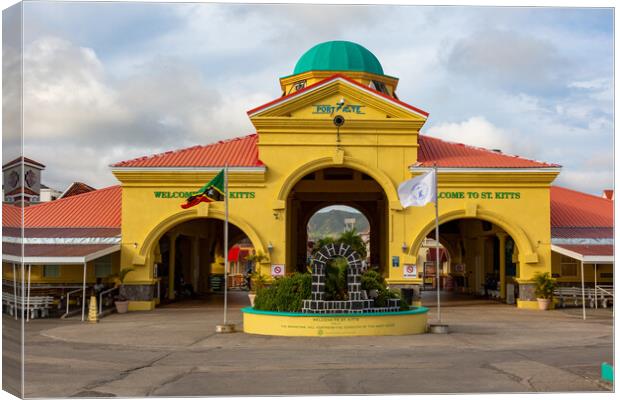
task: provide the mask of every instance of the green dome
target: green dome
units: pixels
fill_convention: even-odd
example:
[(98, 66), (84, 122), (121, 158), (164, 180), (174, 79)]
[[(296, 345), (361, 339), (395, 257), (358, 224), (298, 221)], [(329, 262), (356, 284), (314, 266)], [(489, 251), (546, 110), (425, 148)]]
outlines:
[(315, 46), (302, 55), (295, 66), (294, 75), (309, 71), (316, 70), (343, 71), (360, 71), (383, 75), (383, 69), (378, 59), (369, 50), (358, 44), (347, 41), (329, 41)]

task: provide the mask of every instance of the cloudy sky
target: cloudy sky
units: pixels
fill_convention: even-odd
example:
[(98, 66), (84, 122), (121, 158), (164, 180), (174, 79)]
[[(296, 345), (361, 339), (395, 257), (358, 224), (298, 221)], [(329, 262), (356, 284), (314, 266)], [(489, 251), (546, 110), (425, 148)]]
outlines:
[[(127, 3), (76, 3), (32, 2), (24, 4), (24, 109), (25, 155), (45, 164), (44, 183), (61, 190), (76, 179), (100, 187), (117, 183), (107, 165), (125, 159), (253, 133), (246, 111), (281, 95), (277, 78), (291, 74), (297, 59), (314, 44), (330, 40), (349, 40), (362, 44), (379, 58), (386, 74), (399, 77), (398, 98), (431, 113), (422, 133), (453, 141), (492, 148), (534, 159), (563, 164), (563, 170), (556, 183), (596, 194), (613, 185), (613, 14), (611, 9), (382, 6), (274, 5)], [(5, 83), (3, 161), (15, 155), (15, 145), (8, 133), (17, 111), (6, 102), (15, 88)], [(19, 60), (6, 33), (12, 28), (5, 12), (3, 64), (5, 80)]]

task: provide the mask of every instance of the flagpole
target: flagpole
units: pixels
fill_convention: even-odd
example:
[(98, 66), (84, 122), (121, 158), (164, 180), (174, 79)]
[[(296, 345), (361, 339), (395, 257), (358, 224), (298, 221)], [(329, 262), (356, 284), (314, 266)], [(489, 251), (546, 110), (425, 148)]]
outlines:
[(224, 173), (225, 211), (224, 236), (224, 262), (225, 260), (224, 269), (224, 325), (227, 325), (227, 286), (228, 264), (228, 221), (229, 217), (228, 202), (228, 164), (226, 164), (224, 169)]
[(439, 238), (438, 207), (438, 183), (437, 166), (435, 162), (434, 167), (434, 173), (435, 177), (434, 181), (435, 201), (435, 233), (436, 243), (435, 247), (436, 253), (436, 269), (437, 283), (436, 281), (437, 289), (437, 314), (438, 322), (441, 323), (440, 293), (440, 269), (439, 246)]

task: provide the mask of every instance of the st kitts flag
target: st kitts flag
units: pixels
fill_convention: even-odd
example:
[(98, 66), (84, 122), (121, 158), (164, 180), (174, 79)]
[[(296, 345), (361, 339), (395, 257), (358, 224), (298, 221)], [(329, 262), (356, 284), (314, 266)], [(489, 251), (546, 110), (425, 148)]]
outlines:
[(210, 202), (223, 201), (225, 198), (224, 175), (224, 169), (222, 169), (211, 181), (206, 184), (187, 199), (185, 203), (180, 206), (185, 209), (195, 206), (202, 202)]

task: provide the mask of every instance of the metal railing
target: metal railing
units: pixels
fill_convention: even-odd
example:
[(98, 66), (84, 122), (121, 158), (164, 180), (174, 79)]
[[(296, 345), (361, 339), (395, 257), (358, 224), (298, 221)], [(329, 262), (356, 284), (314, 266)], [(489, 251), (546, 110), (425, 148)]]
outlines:
[(601, 305), (606, 309), (609, 301), (610, 299), (613, 305), (614, 300), (614, 285), (596, 285), (594, 289), (597, 308), (598, 308), (598, 303), (600, 298)]
[(82, 292), (83, 290), (81, 287), (80, 289), (76, 289), (72, 291), (67, 292), (66, 295), (66, 312), (61, 317), (61, 319), (63, 319), (67, 317), (69, 313), (70, 297), (71, 294), (79, 292)]
[(118, 287), (114, 287), (103, 291), (99, 294), (99, 311), (98, 315), (100, 316), (102, 315), (103, 305), (103, 297), (104, 295), (119, 289)]

